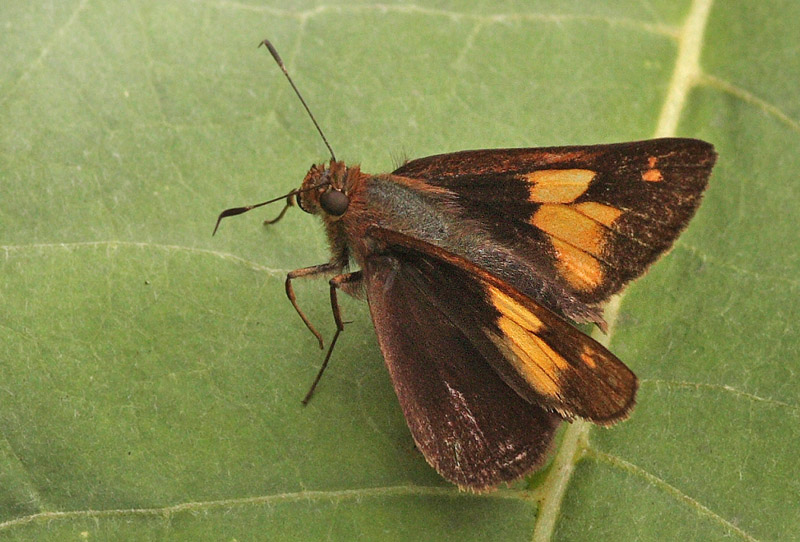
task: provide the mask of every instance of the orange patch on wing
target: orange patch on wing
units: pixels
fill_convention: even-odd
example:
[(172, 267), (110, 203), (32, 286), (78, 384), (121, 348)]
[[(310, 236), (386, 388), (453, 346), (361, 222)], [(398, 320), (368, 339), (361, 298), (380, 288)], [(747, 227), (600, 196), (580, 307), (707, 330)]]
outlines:
[(592, 369), (597, 369), (597, 364), (592, 352), (591, 349), (584, 345), (580, 354), (580, 358), (586, 365)]
[(536, 334), (544, 328), (544, 324), (533, 313), (501, 291), (490, 286), (488, 292), (492, 304), (501, 313), (496, 323), (502, 334), (488, 333), (489, 337), (506, 356), (517, 372), (536, 390), (543, 395), (558, 398), (561, 387), (558, 382), (558, 373), (569, 368), (568, 362)]
[(536, 203), (570, 203), (583, 194), (596, 175), (594, 171), (582, 169), (556, 169), (554, 170), (541, 170), (532, 172), (522, 177), (530, 184), (529, 191), (529, 201)]
[(533, 225), (555, 238), (563, 241), (595, 256), (601, 256), (605, 231), (603, 227), (591, 218), (583, 214), (571, 206), (555, 204), (545, 204), (538, 209), (530, 220)]
[(532, 332), (536, 332), (542, 329), (544, 326), (540, 319), (505, 293), (495, 287), (489, 286), (488, 291), (491, 301), (494, 306), (501, 314), (510, 318)]
[(558, 397), (561, 387), (558, 383), (558, 363), (566, 363), (563, 359), (551, 349), (540, 339), (523, 328), (509, 318), (501, 317), (497, 323), (503, 335), (491, 337), (500, 350), (505, 353), (506, 358), (510, 361), (515, 370), (538, 392), (545, 396)]
[(555, 237), (550, 238), (556, 253), (557, 268), (564, 278), (575, 288), (582, 291), (592, 291), (602, 283), (604, 276), (602, 265), (596, 258), (584, 251)]
[(643, 180), (649, 182), (658, 182), (663, 181), (663, 177), (660, 171), (656, 168), (657, 158), (655, 157), (650, 157), (648, 161), (649, 169), (643, 172), (642, 177)]
[(650, 182), (658, 182), (663, 181), (663, 177), (661, 173), (658, 169), (649, 169), (642, 174), (642, 180)]
[(624, 214), (624, 211), (611, 206), (594, 202), (583, 202), (585, 203), (576, 204), (572, 207), (582, 214), (587, 216), (609, 228), (617, 218)]

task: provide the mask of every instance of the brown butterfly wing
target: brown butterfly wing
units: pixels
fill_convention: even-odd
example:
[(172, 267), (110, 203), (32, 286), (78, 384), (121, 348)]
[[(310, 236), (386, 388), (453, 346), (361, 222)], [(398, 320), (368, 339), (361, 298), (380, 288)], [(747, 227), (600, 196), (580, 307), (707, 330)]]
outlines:
[[(372, 228), (369, 235), (381, 247), (379, 254), (391, 264), (392, 272), (387, 273), (385, 283), (402, 282), (412, 303), (423, 301), (445, 317), (446, 322), (456, 327), (508, 386), (529, 402), (560, 413), (565, 418), (580, 417), (602, 425), (609, 425), (627, 417), (634, 404), (638, 382), (633, 372), (603, 346), (546, 308), (513, 287), (463, 258), (431, 244), (394, 231)], [(369, 265), (365, 277), (368, 285), (371, 281)], [(407, 340), (417, 341), (421, 338), (411, 334)], [(380, 315), (373, 310), (373, 320)]]
[(669, 248), (697, 209), (716, 158), (712, 145), (699, 140), (670, 138), (608, 145), (466, 151), (423, 158), (406, 163), (395, 171), (395, 175), (418, 178), (434, 186), (446, 188), (453, 193), (464, 217), (480, 221), (495, 239), (512, 247), (546, 272), (584, 303), (595, 304), (605, 300), (631, 280), (643, 274), (647, 267)]
[[(401, 255), (384, 254), (369, 258), (364, 269), (367, 295), (379, 342), (406, 420), (417, 446), (428, 462), (445, 478), (463, 488), (479, 491), (520, 478), (541, 464), (546, 456), (561, 417), (525, 399), (507, 385), (462, 329), (454, 325), (440, 308), (438, 299), (429, 297), (416, 280), (420, 272), (419, 261)], [(442, 290), (442, 295), (459, 294)]]

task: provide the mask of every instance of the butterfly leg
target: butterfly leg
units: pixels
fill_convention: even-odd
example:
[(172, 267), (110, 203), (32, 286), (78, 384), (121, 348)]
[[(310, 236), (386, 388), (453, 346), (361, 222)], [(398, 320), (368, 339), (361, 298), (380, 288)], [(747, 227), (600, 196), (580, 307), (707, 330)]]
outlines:
[(333, 260), (327, 263), (295, 270), (288, 273), (285, 284), (286, 294), (295, 309), (307, 327), (318, 340), (320, 349), (324, 348), (324, 343), (321, 334), (316, 330), (302, 310), (298, 306), (292, 284), (292, 280), (299, 278), (314, 276), (324, 274), (340, 272), (344, 266), (337, 260)]
[(353, 292), (359, 287), (363, 280), (363, 273), (359, 271), (337, 275), (330, 280), (330, 297), (332, 310), (337, 329), (334, 335), (322, 364), (314, 381), (302, 402), (305, 406), (308, 403), (327, 366), (333, 350), (340, 334), (344, 329), (344, 322), (341, 315), (341, 310), (338, 301), (337, 291), (341, 289), (347, 293)]

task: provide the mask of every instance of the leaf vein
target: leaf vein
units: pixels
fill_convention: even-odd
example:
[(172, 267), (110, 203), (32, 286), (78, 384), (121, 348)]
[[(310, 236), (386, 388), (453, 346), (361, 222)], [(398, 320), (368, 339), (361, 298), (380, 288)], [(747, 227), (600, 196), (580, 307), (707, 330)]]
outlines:
[(448, 18), (452, 20), (473, 20), (481, 23), (502, 24), (531, 21), (559, 23), (570, 22), (602, 22), (612, 26), (621, 26), (638, 29), (650, 33), (678, 39), (680, 30), (673, 26), (622, 17), (612, 17), (597, 15), (574, 14), (522, 13), (506, 13), (480, 14), (433, 8), (412, 4), (394, 5), (390, 4), (348, 5), (320, 5), (308, 10), (300, 11), (286, 10), (265, 6), (255, 6), (233, 1), (209, 2), (215, 6), (239, 10), (261, 12), (304, 20), (330, 12), (337, 13), (358, 13), (369, 12), (420, 15)]
[(64, 23), (53, 33), (51, 38), (41, 49), (38, 56), (33, 60), (14, 83), (10, 87), (6, 95), (0, 98), (0, 105), (4, 104), (14, 92), (19, 85), (28, 78), (33, 71), (41, 65), (44, 60), (50, 53), (54, 45), (58, 44), (68, 28), (72, 26), (77, 19), (79, 14), (86, 8), (89, 0), (82, 0)]
[(733, 272), (752, 277), (762, 281), (771, 283), (777, 281), (783, 282), (795, 287), (800, 286), (800, 280), (790, 278), (784, 276), (767, 273), (763, 273), (734, 265), (709, 256), (696, 247), (683, 242), (680, 242), (675, 245), (675, 250), (683, 249), (700, 259), (703, 263), (707, 262)]
[(301, 491), (259, 496), (205, 501), (191, 501), (163, 507), (95, 510), (47, 511), (17, 518), (0, 523), (0, 532), (9, 530), (16, 527), (33, 523), (81, 518), (138, 517), (158, 517), (169, 518), (178, 513), (246, 506), (273, 505), (277, 503), (288, 502), (329, 501), (335, 503), (347, 500), (359, 500), (367, 498), (415, 496), (425, 495), (429, 496), (451, 498), (515, 500), (530, 501), (529, 492), (509, 489), (477, 495), (472, 493), (460, 491), (452, 487), (440, 487), (405, 485), (394, 486), (322, 491), (305, 490)]
[(737, 535), (742, 539), (751, 542), (759, 542), (756, 538), (709, 508), (696, 499), (690, 496), (661, 478), (630, 462), (624, 460), (617, 456), (594, 449), (588, 449), (587, 456), (606, 463), (629, 473), (640, 477), (661, 490), (692, 508), (700, 514), (706, 516)]
[(736, 389), (732, 386), (708, 383), (659, 379), (642, 379), (642, 384), (651, 384), (662, 385), (676, 389), (693, 389), (697, 390), (704, 389), (728, 393), (740, 398), (755, 402), (761, 402), (795, 411), (800, 411), (800, 405), (793, 404), (778, 400), (764, 397), (748, 392)]
[(214, 250), (159, 243), (108, 240), (104, 241), (70, 242), (60, 243), (36, 243), (21, 245), (0, 245), (0, 249), (5, 253), (5, 259), (10, 258), (10, 253), (28, 250), (53, 249), (62, 249), (71, 250), (75, 249), (105, 247), (109, 249), (122, 248), (136, 248), (160, 250), (171, 252), (183, 252), (191, 254), (214, 256), (221, 259), (238, 263), (257, 271), (263, 272), (271, 276), (283, 276), (291, 270), (271, 268), (233, 254)]
[[(654, 137), (664, 137), (674, 135), (689, 92), (698, 79), (700, 50), (703, 44), (703, 38), (713, 0), (693, 0), (686, 18), (679, 34), (677, 58), (667, 94), (658, 121)], [(550, 540), (554, 532), (566, 489), (571, 479), (575, 463), (583, 457), (574, 447), (567, 447), (562, 443), (554, 460), (554, 464), (565, 464), (572, 463), (572, 467), (561, 470), (553, 469), (545, 481), (546, 487), (551, 488), (544, 495), (532, 538), (536, 542), (545, 542)], [(605, 308), (605, 318), (608, 324), (608, 332), (603, 336), (597, 328), (591, 335), (602, 344), (607, 347), (614, 334), (622, 300), (624, 294), (612, 298)], [(565, 433), (565, 443), (570, 436), (588, 443), (589, 423), (579, 422), (587, 427), (575, 428), (575, 422)], [(557, 478), (558, 483), (550, 483), (553, 477)]]
[(775, 105), (736, 85), (728, 81), (709, 74), (702, 74), (697, 84), (702, 84), (726, 93), (735, 97), (748, 104), (756, 106), (764, 112), (776, 118), (781, 122), (787, 125), (794, 131), (800, 133), (800, 121), (792, 118)]

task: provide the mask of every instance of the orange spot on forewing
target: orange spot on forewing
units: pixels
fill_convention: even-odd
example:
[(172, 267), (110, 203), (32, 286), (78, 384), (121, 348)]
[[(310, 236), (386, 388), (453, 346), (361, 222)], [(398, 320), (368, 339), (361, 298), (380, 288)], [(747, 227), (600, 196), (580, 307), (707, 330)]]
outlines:
[(583, 202), (585, 203), (574, 204), (572, 207), (582, 214), (591, 218), (607, 227), (610, 227), (616, 219), (620, 217), (624, 212), (621, 210), (611, 206), (594, 202)]
[(558, 270), (571, 286), (578, 290), (589, 292), (595, 289), (603, 282), (604, 276), (602, 264), (590, 254), (556, 238), (550, 238), (556, 253), (556, 261)]
[(524, 175), (524, 179), (530, 184), (529, 201), (536, 203), (570, 203), (583, 194), (587, 189), (596, 174), (594, 171), (582, 169), (566, 169), (564, 170), (540, 170)]
[(587, 365), (591, 369), (597, 369), (597, 364), (592, 351), (583, 344), (582, 350), (580, 356), (581, 361)]
[(660, 171), (656, 167), (657, 161), (657, 157), (651, 156), (648, 160), (649, 169), (643, 172), (642, 177), (643, 180), (649, 182), (658, 182), (663, 181), (663, 177)]
[(565, 242), (593, 255), (601, 256), (605, 230), (602, 225), (570, 206), (554, 204), (545, 204), (538, 209), (531, 220), (533, 225), (555, 238)]
[(649, 169), (642, 174), (642, 180), (649, 182), (658, 182), (663, 181), (663, 177), (661, 173), (658, 169)]

